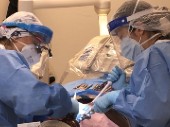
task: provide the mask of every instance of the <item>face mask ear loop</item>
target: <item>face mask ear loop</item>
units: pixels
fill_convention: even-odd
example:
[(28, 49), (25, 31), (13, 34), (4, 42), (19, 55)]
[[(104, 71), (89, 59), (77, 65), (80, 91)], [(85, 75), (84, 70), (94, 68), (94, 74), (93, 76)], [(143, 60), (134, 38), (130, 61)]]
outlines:
[(14, 40), (25, 46), (28, 44), (23, 43), (23, 42), (16, 40)]
[(20, 52), (20, 51), (13, 41), (17, 41), (11, 37), (10, 40), (10, 41), (18, 52)]
[(141, 38), (143, 37), (140, 37), (138, 43), (139, 41), (139, 45), (141, 42)]
[(140, 44), (141, 46), (145, 44), (149, 41), (153, 39), (155, 37), (159, 35), (163, 35), (160, 33), (158, 33), (154, 35), (150, 38)]

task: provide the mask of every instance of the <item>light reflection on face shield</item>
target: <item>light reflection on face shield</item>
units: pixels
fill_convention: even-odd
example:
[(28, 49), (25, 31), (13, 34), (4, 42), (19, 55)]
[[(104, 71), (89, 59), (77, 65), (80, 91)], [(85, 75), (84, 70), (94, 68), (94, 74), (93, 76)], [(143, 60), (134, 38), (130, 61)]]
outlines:
[(36, 51), (41, 54), (41, 57), (39, 62), (31, 67), (31, 70), (33, 74), (35, 74), (36, 77), (41, 80), (45, 82), (48, 82), (44, 80), (46, 80), (46, 77), (48, 77), (48, 58), (50, 58), (52, 56), (51, 51), (51, 49), (50, 49), (48, 44), (43, 43), (43, 41), (39, 38), (35, 36), (34, 37), (33, 42), (35, 46)]
[(113, 36), (115, 36), (119, 37), (120, 40), (127, 36), (129, 34), (128, 30), (128, 26), (122, 26), (117, 28), (113, 30), (112, 30), (110, 34)]
[(40, 61), (36, 64), (35, 64), (31, 67), (31, 71), (35, 74), (38, 79), (42, 79), (46, 73), (46, 71), (48, 67), (47, 68), (48, 64), (48, 60), (49, 56), (48, 58), (48, 52), (44, 51), (41, 53)]
[(113, 42), (114, 48), (116, 52), (119, 63), (120, 68), (124, 69), (128, 77), (131, 75), (132, 69), (132, 68), (125, 69), (130, 65), (134, 63), (134, 62), (128, 59), (123, 56), (122, 55), (121, 47), (120, 43), (121, 45), (121, 41), (119, 37), (117, 36), (113, 36), (111, 35), (112, 40)]

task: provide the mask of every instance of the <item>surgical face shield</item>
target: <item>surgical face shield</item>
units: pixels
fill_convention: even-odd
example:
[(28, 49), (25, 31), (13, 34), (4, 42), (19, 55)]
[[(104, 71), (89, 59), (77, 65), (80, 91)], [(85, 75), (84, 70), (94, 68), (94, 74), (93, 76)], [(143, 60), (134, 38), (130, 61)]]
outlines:
[(131, 64), (133, 67), (133, 61), (131, 61), (132, 59), (131, 60), (126, 58), (126, 57), (123, 56), (123, 51), (122, 53), (123, 46), (120, 44), (123, 44), (122, 41), (123, 40), (128, 36), (128, 21), (126, 17), (121, 17), (123, 18), (119, 18), (114, 20), (110, 22), (109, 21), (108, 27), (110, 34), (111, 40), (112, 38), (113, 45), (114, 45), (118, 60), (120, 64), (120, 67), (126, 71), (128, 72), (125, 72), (130, 74), (132, 70), (132, 67), (131, 69), (127, 71), (127, 69), (125, 69), (129, 67), (129, 69)]
[(35, 64), (32, 67), (31, 65), (31, 70), (36, 77), (42, 81), (47, 82), (48, 82), (49, 73), (47, 72), (49, 72), (48, 67), (49, 59), (52, 55), (49, 54), (49, 51), (50, 49), (48, 44), (45, 44), (40, 41), (42, 41), (41, 38), (37, 37), (38, 36), (33, 36), (34, 38), (33, 37), (33, 42), (35, 46), (35, 48), (37, 52), (37, 53), (41, 54), (41, 56), (39, 62)]
[[(33, 42), (29, 44), (27, 44), (25, 43), (16, 39), (11, 38), (12, 41), (11, 41), (16, 49), (18, 51), (21, 52), (26, 59), (30, 67), (31, 67), (35, 64), (39, 62), (42, 52), (47, 52), (48, 55), (48, 53), (49, 47), (48, 49), (48, 44), (45, 44), (41, 42), (43, 40), (41, 40), (37, 37), (36, 36), (32, 36), (28, 39), (30, 39), (29, 41)], [(24, 45), (24, 46), (21, 51), (19, 51), (18, 47), (15, 45), (16, 44), (12, 42), (15, 41), (23, 45)]]
[(43, 81), (44, 76), (47, 76), (48, 78), (48, 75), (46, 75), (48, 71), (48, 64), (49, 60), (48, 62), (49, 57), (48, 56), (48, 52), (44, 51), (41, 53), (41, 56), (39, 62), (35, 64), (31, 67), (31, 71), (38, 79), (42, 79)]
[[(121, 68), (124, 69), (127, 74), (131, 74), (132, 68), (130, 67), (134, 65), (134, 62), (133, 62), (135, 58), (133, 57), (140, 53), (139, 50), (140, 50), (140, 46), (138, 46), (138, 42), (133, 42), (136, 41), (129, 38), (127, 41), (128, 34), (129, 36), (128, 29), (129, 22), (131, 22), (133, 20), (151, 12), (152, 10), (153, 9), (149, 9), (141, 12), (136, 13), (128, 17), (124, 17), (118, 18), (108, 23), (108, 27), (111, 37), (112, 38), (115, 49), (120, 65)], [(119, 33), (119, 38), (114, 35), (118, 35), (117, 32), (118, 31), (122, 30), (122, 28), (123, 28), (127, 29), (127, 33), (124, 33), (126, 35), (120, 35), (123, 34), (123, 33)], [(127, 42), (129, 42), (129, 46), (128, 44)], [(125, 58), (126, 57), (128, 58)]]
[[(163, 36), (169, 34), (170, 30), (169, 31), (170, 25), (170, 12), (164, 9), (156, 8), (151, 8), (153, 9), (149, 9), (139, 12), (135, 13), (130, 16), (126, 17), (122, 17), (114, 20), (110, 22), (109, 21), (108, 27), (110, 34), (113, 40), (113, 42), (115, 42), (113, 36), (116, 35), (117, 35), (117, 31), (121, 28), (126, 26), (129, 25), (129, 30), (130, 30), (130, 26), (132, 29), (135, 28), (148, 31), (161, 32)], [(117, 48), (117, 52), (120, 52), (120, 55), (123, 54), (120, 49), (120, 45), (121, 44), (114, 43)], [(131, 41), (132, 42), (132, 38), (131, 40), (129, 39), (129, 44), (130, 46), (131, 44), (134, 46), (135, 44), (133, 43), (134, 44), (130, 43)], [(127, 42), (127, 39), (121, 38), (123, 44), (123, 40), (126, 40)], [(140, 45), (137, 46), (137, 41), (135, 48), (136, 47), (140, 48)], [(129, 31), (129, 33), (130, 34), (131, 32)], [(133, 51), (135, 49), (134, 47)], [(127, 48), (127, 43), (126, 46)], [(118, 44), (119, 46), (117, 46)], [(125, 48), (124, 50), (126, 50)], [(123, 48), (122, 49), (123, 51)]]
[(108, 23), (108, 29), (111, 35), (113, 36), (117, 35), (117, 32), (115, 32), (121, 28), (119, 27), (124, 27), (128, 26), (128, 22), (126, 17), (121, 17), (123, 18), (120, 18), (113, 20), (112, 21)]
[[(46, 44), (50, 43), (53, 33), (51, 29), (43, 25), (42, 24), (36, 16), (32, 13), (28, 12), (20, 11), (21, 12), (17, 12), (12, 15), (6, 19), (5, 19), (1, 25), (1, 26), (12, 29), (13, 28), (19, 28), (28, 32), (37, 36), (39, 35), (43, 41), (43, 43), (47, 43)], [(10, 29), (6, 29), (7, 32), (3, 32), (2, 36), (4, 36), (9, 39), (9, 38), (13, 37), (12, 35), (14, 31), (7, 31)]]
[[(17, 27), (21, 29), (26, 31), (35, 36), (39, 36), (40, 39), (41, 37), (42, 42), (47, 44), (50, 43), (52, 36), (53, 32), (48, 27), (40, 25), (30, 24), (21, 23), (9, 22), (4, 22), (6, 23), (2, 23), (1, 26), (6, 27), (12, 28), (13, 26), (13, 28)], [(6, 38), (11, 38), (12, 36), (12, 31), (4, 34), (2, 35), (8, 37)], [(14, 30), (13, 32), (15, 32)]]
[(5, 19), (1, 25), (0, 30), (0, 37), (5, 37), (8, 39), (15, 39), (28, 36), (33, 36), (37, 38), (37, 41), (39, 38), (40, 43), (42, 43), (43, 44), (34, 43), (37, 44), (36, 47), (36, 48), (39, 53), (41, 53), (43, 49), (48, 50), (50, 58), (52, 56), (51, 49), (50, 49), (48, 44), (50, 43), (53, 33), (51, 29), (47, 27), (42, 25), (42, 24), (37, 17), (33, 14), (29, 12), (18, 12), (16, 13), (15, 13), (6, 19)]
[(165, 8), (151, 8), (153, 9), (148, 9), (143, 11), (132, 14), (131, 16), (119, 18), (114, 20), (110, 22), (109, 21), (108, 28), (111, 35), (116, 35), (116, 34), (115, 30), (122, 26), (130, 24), (129, 25), (129, 27), (135, 28), (143, 30), (150, 31), (158, 32), (162, 33), (163, 36), (169, 34), (170, 32), (169, 27), (170, 29), (170, 11)]
[(123, 69), (126, 73), (128, 78), (129, 77), (130, 77), (131, 74), (133, 69), (134, 63), (134, 61), (133, 61), (129, 59), (128, 59), (122, 55), (121, 47), (120, 43), (121, 45), (121, 39), (120, 41), (119, 37), (115, 36), (111, 36), (113, 45), (114, 45), (114, 48), (116, 52), (118, 63), (119, 61), (119, 67)]
[(115, 30), (119, 29), (119, 27), (129, 26), (130, 23), (130, 26), (132, 22), (136, 19), (140, 18), (140, 17), (151, 13), (154, 12), (154, 8), (150, 9), (149, 9), (139, 12), (136, 13), (131, 15), (131, 16), (126, 17), (122, 17), (115, 19), (108, 23), (108, 29), (110, 34), (112, 35), (116, 35), (116, 34)]

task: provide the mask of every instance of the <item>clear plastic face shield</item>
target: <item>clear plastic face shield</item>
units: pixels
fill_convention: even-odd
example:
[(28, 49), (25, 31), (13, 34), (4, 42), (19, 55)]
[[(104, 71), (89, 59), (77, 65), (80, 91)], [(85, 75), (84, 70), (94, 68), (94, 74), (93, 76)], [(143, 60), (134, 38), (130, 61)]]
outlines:
[(34, 39), (33, 37), (33, 42), (35, 46), (35, 48), (38, 54), (42, 54), (41, 55), (39, 62), (38, 62), (31, 67), (31, 70), (35, 75), (38, 79), (44, 80), (46, 79), (43, 79), (46, 74), (46, 73), (48, 70), (48, 62), (49, 58), (53, 57), (52, 56), (51, 49), (50, 50), (49, 45), (42, 42), (43, 41), (40, 36), (34, 35), (33, 34)]
[[(48, 43), (44, 43), (44, 41), (42, 35), (41, 36), (37, 34), (32, 33), (25, 31), (16, 31), (16, 32), (21, 35), (18, 37), (16, 36), (18, 35), (13, 36), (12, 34), (10, 38), (10, 39), (16, 49), (16, 50), (20, 52), (19, 50), (13, 41), (15, 41), (25, 46), (23, 48), (21, 51), (21, 53), (23, 53), (27, 56), (29, 57), (31, 54), (34, 56), (37, 54), (40, 55), (43, 53), (41, 52), (46, 52), (47, 55), (48, 53), (48, 57), (51, 58), (52, 56), (51, 50)], [(28, 37), (27, 36), (29, 37), (30, 35), (31, 39), (30, 41), (32, 42), (31, 44), (27, 44), (23, 42), (18, 40), (17, 38)], [(32, 62), (34, 63), (30, 64), (31, 66), (36, 62)]]
[[(17, 37), (23, 37), (25, 32), (26, 34), (28, 33), (35, 37), (36, 39), (34, 40), (41, 43), (34, 43), (36, 44), (36, 48), (37, 52), (41, 53), (43, 49), (48, 51), (49, 57), (53, 57), (52, 56), (51, 50), (48, 44), (50, 43), (53, 33), (52, 30), (45, 26), (41, 25), (33, 24), (29, 24), (18, 22), (4, 22), (0, 25), (4, 27), (14, 28), (12, 29), (7, 30), (9, 31), (2, 33), (5, 35), (2, 35), (7, 37), (8, 38), (14, 37), (13, 38), (16, 36)], [(15, 28), (17, 29), (19, 28), (20, 30), (19, 31), (15, 30)], [(17, 33), (18, 32), (20, 33)]]
[[(49, 43), (45, 43), (44, 37), (43, 36), (38, 34), (39, 33), (31, 33), (27, 31), (17, 28), (15, 32), (14, 31), (12, 35), (10, 35), (10, 38), (11, 42), (15, 41), (25, 46), (23, 48), (21, 51), (22, 55), (23, 54), (27, 61), (30, 66), (30, 68), (34, 75), (39, 79), (40, 79), (44, 80), (44, 76), (46, 76), (46, 73), (48, 69), (48, 59), (52, 57), (51, 48), (50, 50)], [(32, 42), (31, 44), (27, 44), (20, 41), (16, 38), (28, 37), (30, 36), (31, 37), (30, 41)], [(20, 52), (14, 42), (13, 44), (18, 51)]]
[(46, 74), (48, 70), (48, 59), (49, 61), (48, 53), (43, 51), (41, 54), (41, 56), (39, 62), (35, 64), (31, 67), (31, 70), (38, 79), (42, 79), (43, 81), (43, 79)]
[[(148, 10), (146, 11), (138, 12), (138, 14), (134, 14), (128, 17), (122, 17), (115, 19), (108, 23), (108, 28), (110, 35), (111, 39), (112, 38), (115, 49), (120, 65), (120, 67), (126, 71), (127, 73), (131, 73), (132, 69), (131, 68), (134, 64), (134, 54), (136, 54), (139, 52), (135, 52), (141, 50), (136, 45), (134, 41), (130, 40), (128, 37), (130, 34), (129, 29), (130, 31), (129, 22), (130, 22), (134, 19), (138, 18), (142, 15), (146, 14), (150, 12), (150, 10)], [(139, 1), (137, 1), (136, 4), (135, 9), (134, 7), (133, 14), (136, 11), (137, 5)], [(131, 42), (131, 45), (127, 43), (130, 42)]]
[[(29, 12), (21, 12), (23, 11), (15, 13), (3, 21), (1, 25), (0, 26), (0, 38), (4, 37), (8, 39), (12, 42), (14, 46), (17, 51), (21, 52), (26, 59), (31, 68), (35, 68), (34, 65), (36, 66), (35, 72), (37, 72), (38, 69), (41, 73), (41, 75), (39, 72), (38, 77), (43, 77), (43, 71), (46, 63), (49, 57), (53, 57), (52, 56), (51, 50), (49, 44), (51, 40), (53, 33), (53, 31), (49, 28), (43, 25), (35, 15)], [(23, 40), (21, 39), (21, 40), (17, 38), (23, 38), (24, 37), (31, 37), (31, 39), (25, 40), (23, 41), (30, 41), (32, 42), (27, 44), (19, 41)], [(19, 50), (17, 46), (18, 45), (15, 45), (14, 41), (18, 41), (19, 43), (23, 44), (23, 48)]]
[[(142, 50), (138, 48), (142, 48), (141, 44), (143, 44), (142, 45), (146, 43), (150, 40), (156, 37), (164, 34), (168, 34), (170, 31), (168, 28), (170, 28), (170, 12), (166, 10), (158, 8), (150, 8), (152, 9), (147, 9), (143, 11), (138, 12), (131, 15), (132, 16), (118, 18), (109, 22), (108, 27), (110, 34), (111, 37), (113, 41), (118, 57), (119, 60), (122, 65), (120, 65), (124, 70), (125, 68), (133, 63), (133, 58), (131, 57), (130, 61), (122, 59), (122, 56), (124, 56), (124, 52), (126, 52), (126, 56), (131, 56), (138, 53), (136, 51)], [(132, 29), (134, 28), (149, 31), (160, 31), (160, 33), (158, 33), (149, 38), (149, 39), (139, 44), (140, 40), (138, 41), (133, 40), (135, 39), (131, 39), (130, 35), (132, 31), (131, 32), (130, 26)], [(124, 37), (122, 36), (120, 31), (125, 28), (126, 30), (126, 36)], [(117, 38), (118, 36), (119, 40), (118, 42)], [(129, 51), (125, 51), (128, 50), (129, 48)], [(132, 51), (134, 52), (129, 52)], [(124, 62), (127, 61), (129, 62)], [(126, 41), (126, 45), (125, 43)]]
[[(123, 18), (116, 19), (110, 22), (109, 21), (108, 27), (110, 35), (110, 37), (112, 40), (113, 46), (114, 44), (114, 49), (115, 49), (119, 64), (119, 67), (123, 69), (128, 74), (126, 75), (130, 75), (132, 71), (132, 70), (131, 66), (135, 65), (132, 63), (134, 62), (126, 58), (122, 55), (121, 44), (121, 38), (123, 38), (124, 34), (123, 36), (124, 31), (121, 36), (120, 33), (117, 32), (119, 31), (128, 29), (128, 22), (126, 18), (127, 17), (121, 17)], [(126, 31), (125, 34), (127, 34)], [(119, 34), (120, 36), (117, 35)]]

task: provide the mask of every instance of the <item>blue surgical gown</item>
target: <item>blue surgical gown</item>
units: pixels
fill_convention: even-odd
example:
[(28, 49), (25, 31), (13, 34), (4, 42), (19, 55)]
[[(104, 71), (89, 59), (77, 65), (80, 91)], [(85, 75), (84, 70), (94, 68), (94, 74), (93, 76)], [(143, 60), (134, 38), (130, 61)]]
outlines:
[[(142, 52), (135, 61), (135, 64), (133, 72), (130, 81), (130, 89), (122, 89), (120, 94), (117, 99), (115, 103), (114, 108), (119, 111), (129, 119), (131, 124), (131, 127), (170, 127), (170, 41), (165, 41), (167, 42), (157, 43), (153, 45), (149, 48)], [(158, 41), (161, 42), (161, 40)]]
[(71, 109), (71, 100), (67, 91), (59, 84), (55, 84), (51, 86), (48, 85), (36, 79), (36, 77), (30, 72), (28, 64), (24, 58), (21, 54), (16, 52), (17, 51), (0, 49), (0, 127), (17, 127), (18, 122), (19, 123), (26, 122), (31, 122), (35, 116), (48, 116), (58, 118), (64, 117)]

